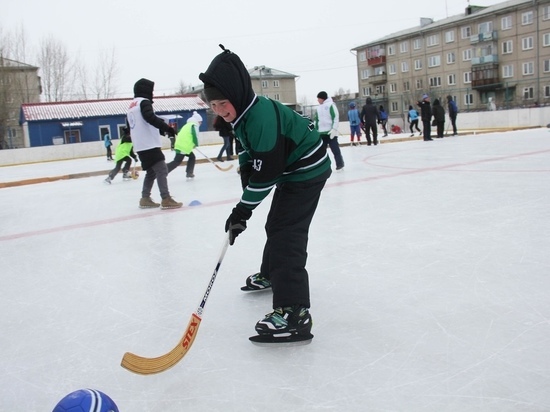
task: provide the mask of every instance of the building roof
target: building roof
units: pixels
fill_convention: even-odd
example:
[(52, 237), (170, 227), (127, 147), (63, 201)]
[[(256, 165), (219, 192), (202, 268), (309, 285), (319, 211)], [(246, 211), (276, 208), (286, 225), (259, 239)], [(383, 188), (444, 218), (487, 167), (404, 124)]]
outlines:
[(38, 67), (17, 61), (2, 57), (0, 57), (0, 69), (4, 68), (13, 69), (32, 70), (36, 70), (39, 68)]
[(420, 25), (397, 32), (388, 35), (378, 39), (353, 48), (352, 51), (356, 51), (366, 47), (389, 42), (400, 38), (409, 36), (416, 33), (429, 31), (446, 25), (456, 24), (458, 22), (473, 19), (477, 19), (481, 16), (486, 15), (492, 15), (508, 8), (516, 7), (528, 3), (532, 3), (532, 0), (510, 0), (490, 6), (484, 7), (471, 6), (473, 11), (468, 15), (464, 13), (450, 17), (424, 25)]
[[(126, 115), (130, 102), (134, 99), (130, 98), (122, 99), (111, 99), (87, 101), (79, 101), (47, 103), (34, 103), (22, 104), (21, 108), (23, 121), (55, 120), (72, 119), (78, 119), (109, 116)], [(204, 110), (208, 108), (208, 105), (196, 95), (184, 95), (182, 96), (172, 96), (154, 97), (154, 101), (153, 106), (156, 113), (168, 113), (198, 110)]]
[(299, 76), (286, 72), (282, 71), (266, 66), (256, 66), (247, 70), (252, 78), (255, 79), (263, 78), (262, 79), (269, 77), (279, 79), (285, 78), (289, 78), (293, 79)]

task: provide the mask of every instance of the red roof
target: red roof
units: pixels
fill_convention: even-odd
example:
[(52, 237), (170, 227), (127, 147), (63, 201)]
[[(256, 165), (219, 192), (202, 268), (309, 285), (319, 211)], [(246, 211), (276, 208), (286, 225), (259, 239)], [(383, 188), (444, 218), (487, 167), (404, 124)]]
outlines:
[[(54, 120), (75, 119), (121, 115), (125, 115), (128, 111), (128, 107), (133, 98), (127, 98), (123, 99), (115, 99), (62, 102), (34, 103), (22, 104), (22, 110), (25, 121)], [(208, 105), (196, 95), (184, 95), (182, 96), (172, 96), (154, 97), (153, 107), (156, 113), (168, 113), (198, 110), (204, 110), (208, 108)]]

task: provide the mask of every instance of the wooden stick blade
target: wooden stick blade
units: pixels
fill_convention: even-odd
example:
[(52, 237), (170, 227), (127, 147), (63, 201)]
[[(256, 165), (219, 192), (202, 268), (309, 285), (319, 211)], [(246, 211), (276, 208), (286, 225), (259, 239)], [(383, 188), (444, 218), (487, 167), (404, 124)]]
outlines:
[(225, 167), (225, 168), (220, 166), (216, 164), (213, 164), (221, 171), (228, 171), (233, 168), (233, 164), (229, 165), (229, 167)]
[(202, 319), (194, 312), (183, 336), (175, 347), (169, 352), (158, 357), (152, 358), (142, 357), (129, 352), (125, 353), (121, 362), (121, 366), (126, 369), (137, 374), (146, 375), (158, 373), (165, 371), (175, 365), (184, 357), (191, 347), (194, 341)]

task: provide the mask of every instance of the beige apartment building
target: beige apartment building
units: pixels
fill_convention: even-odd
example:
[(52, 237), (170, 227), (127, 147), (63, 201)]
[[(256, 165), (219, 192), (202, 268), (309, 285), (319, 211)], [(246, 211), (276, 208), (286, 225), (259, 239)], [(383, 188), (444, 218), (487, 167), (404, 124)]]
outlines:
[(405, 118), (410, 104), (414, 107), (424, 93), (429, 94), (432, 102), (437, 98), (446, 106), (446, 96), (452, 96), (460, 111), (497, 110), (550, 104), (550, 0), (511, 0), (488, 7), (468, 6), (463, 14), (454, 16), (438, 21), (422, 18), (419, 26), (392, 34), (353, 49), (356, 53), (359, 97), (363, 104), (369, 95), (377, 105), (383, 105), (392, 117)]
[(253, 88), (257, 95), (262, 96), (266, 96), (273, 100), (276, 100), (295, 109), (297, 103), (296, 88), (296, 84), (295, 80), (298, 76), (272, 68), (265, 66), (256, 66), (248, 70), (250, 74)]
[(38, 67), (9, 59), (0, 56), (0, 149), (7, 149), (24, 147), (23, 129), (19, 122), (20, 110), (23, 103), (39, 102), (42, 91), (40, 78), (38, 75)]

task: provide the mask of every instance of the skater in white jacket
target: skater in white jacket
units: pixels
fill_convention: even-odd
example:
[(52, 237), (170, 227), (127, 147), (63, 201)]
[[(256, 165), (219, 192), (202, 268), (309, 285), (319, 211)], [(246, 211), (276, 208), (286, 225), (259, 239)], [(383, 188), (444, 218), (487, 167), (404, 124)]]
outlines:
[(336, 170), (341, 170), (345, 166), (338, 142), (338, 135), (339, 115), (338, 110), (332, 99), (328, 97), (327, 93), (324, 90), (318, 93), (317, 98), (319, 103), (315, 117), (315, 125), (321, 136), (324, 143), (329, 146), (334, 156), (336, 165)]

